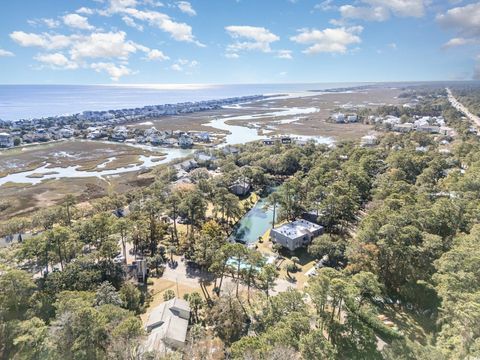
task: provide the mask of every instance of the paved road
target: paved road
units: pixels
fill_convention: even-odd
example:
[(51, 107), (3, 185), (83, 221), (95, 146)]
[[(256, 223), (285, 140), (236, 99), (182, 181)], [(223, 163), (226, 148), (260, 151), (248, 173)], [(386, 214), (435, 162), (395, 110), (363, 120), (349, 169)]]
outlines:
[(447, 93), (448, 95), (448, 99), (453, 107), (462, 113), (471, 121), (475, 124), (479, 130), (480, 128), (480, 117), (477, 116), (473, 114), (461, 103), (456, 99), (449, 88), (446, 88)]
[[(199, 270), (187, 268), (184, 262), (181, 261), (179, 257), (175, 257), (178, 263), (178, 265), (174, 268), (167, 266), (163, 274), (162, 278), (168, 280), (190, 287), (197, 288), (199, 287), (199, 281), (202, 277), (205, 278), (209, 278), (210, 275), (207, 273)], [(297, 283), (291, 283), (284, 279), (277, 279), (275, 288), (273, 289), (272, 294), (277, 294), (277, 293), (286, 291), (289, 287), (295, 288)], [(235, 285), (235, 281), (231, 278), (226, 276), (223, 281), (223, 285), (229, 285), (230, 284)]]

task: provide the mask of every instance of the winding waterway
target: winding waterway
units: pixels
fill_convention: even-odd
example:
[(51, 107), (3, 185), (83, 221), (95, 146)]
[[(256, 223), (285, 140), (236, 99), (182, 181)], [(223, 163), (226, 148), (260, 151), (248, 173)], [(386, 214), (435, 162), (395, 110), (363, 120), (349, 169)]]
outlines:
[[(159, 156), (140, 156), (140, 164), (134, 164), (114, 169), (106, 169), (107, 165), (115, 160), (115, 157), (108, 158), (93, 171), (85, 171), (79, 170), (80, 165), (64, 167), (48, 167), (52, 165), (45, 164), (33, 170), (10, 174), (4, 177), (0, 178), (0, 186), (9, 183), (25, 183), (35, 185), (40, 183), (44, 180), (66, 178), (75, 178), (94, 177), (103, 178), (129, 172), (137, 171), (150, 168), (192, 155), (193, 149), (168, 148), (149, 146), (151, 145), (131, 144), (124, 143), (127, 145), (147, 150), (159, 152)], [(296, 117), (317, 112), (318, 108), (303, 108), (294, 107), (290, 108), (274, 108), (272, 112), (258, 114), (227, 117), (219, 119), (215, 119), (206, 124), (211, 127), (228, 132), (224, 143), (220, 146), (242, 144), (263, 139), (266, 139), (266, 135), (259, 135), (257, 129), (244, 126), (234, 125), (226, 123), (236, 121), (249, 120), (253, 121), (260, 118), (269, 118), (291, 116)], [(317, 136), (298, 136), (298, 138), (307, 139), (313, 139), (320, 143), (332, 143), (332, 138)]]

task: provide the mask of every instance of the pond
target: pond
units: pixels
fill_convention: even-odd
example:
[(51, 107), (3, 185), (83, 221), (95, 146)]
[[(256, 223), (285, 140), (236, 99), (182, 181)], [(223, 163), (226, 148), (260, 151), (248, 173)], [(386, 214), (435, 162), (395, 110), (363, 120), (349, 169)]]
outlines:
[(237, 224), (230, 238), (230, 239), (247, 244), (251, 244), (257, 242), (259, 237), (263, 236), (268, 229), (272, 226), (273, 207), (267, 207), (267, 199), (262, 197), (251, 210), (247, 212), (241, 220)]

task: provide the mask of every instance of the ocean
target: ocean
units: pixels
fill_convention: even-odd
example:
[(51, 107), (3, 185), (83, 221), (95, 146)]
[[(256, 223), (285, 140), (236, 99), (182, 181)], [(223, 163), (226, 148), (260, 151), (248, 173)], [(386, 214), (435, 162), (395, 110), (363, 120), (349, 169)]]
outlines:
[(145, 85), (0, 85), (0, 119), (14, 121), (18, 120), (79, 113), (88, 110), (94, 111), (141, 107), (145, 106), (218, 99), (241, 96), (278, 94), (304, 92), (311, 90), (319, 91), (329, 89), (359, 86), (366, 83), (323, 83), (311, 84), (252, 84), (230, 85), (204, 85), (200, 84), (178, 85), (149, 84)]

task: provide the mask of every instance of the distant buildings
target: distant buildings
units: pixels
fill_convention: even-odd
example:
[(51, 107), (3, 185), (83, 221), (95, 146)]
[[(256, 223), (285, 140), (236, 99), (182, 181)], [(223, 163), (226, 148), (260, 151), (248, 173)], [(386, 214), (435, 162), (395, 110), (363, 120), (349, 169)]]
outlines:
[(301, 219), (280, 226), (271, 230), (270, 233), (270, 238), (273, 243), (276, 243), (289, 250), (292, 251), (310, 244), (313, 238), (322, 234), (323, 232), (323, 226), (305, 220)]
[(179, 138), (183, 134), (176, 134), (164, 132), (157, 132), (155, 128), (147, 130), (142, 134), (120, 125), (146, 119), (156, 119), (163, 116), (183, 114), (218, 109), (226, 105), (261, 100), (266, 98), (262, 95), (254, 95), (216, 100), (147, 106), (140, 108), (124, 109), (101, 111), (85, 111), (79, 114), (31, 119), (27, 120), (9, 121), (0, 120), (0, 128), (5, 129), (2, 138), (3, 147), (11, 147), (9, 137), (14, 137), (13, 133), (25, 143), (44, 142), (77, 136), (91, 140), (107, 138), (113, 141), (124, 142), (124, 141), (142, 143), (149, 142), (154, 145), (178, 146), (188, 148), (192, 146), (194, 141), (205, 143), (211, 142), (211, 134), (204, 132), (198, 132), (193, 135), (189, 134)]
[(146, 329), (148, 333), (148, 337), (144, 346), (146, 351), (156, 351), (161, 353), (171, 349), (180, 349), (185, 345), (190, 315), (190, 308), (188, 304), (184, 299), (174, 298), (159, 305), (153, 309), (148, 318), (146, 325)]
[(191, 148), (193, 145), (193, 140), (190, 136), (186, 134), (182, 134), (178, 139), (178, 145), (182, 148)]
[(14, 146), (14, 140), (12, 136), (8, 133), (5, 132), (1, 132), (0, 135), (0, 147), (5, 148), (9, 148)]
[(342, 113), (338, 112), (340, 113), (335, 113), (331, 115), (331, 119), (336, 123), (353, 123), (358, 121), (358, 115), (356, 114), (346, 114)]
[(345, 115), (342, 113), (335, 113), (331, 115), (332, 120), (337, 123), (345, 123)]
[(365, 147), (372, 146), (373, 146), (379, 143), (377, 136), (375, 135), (366, 135), (361, 138), (361, 146)]

